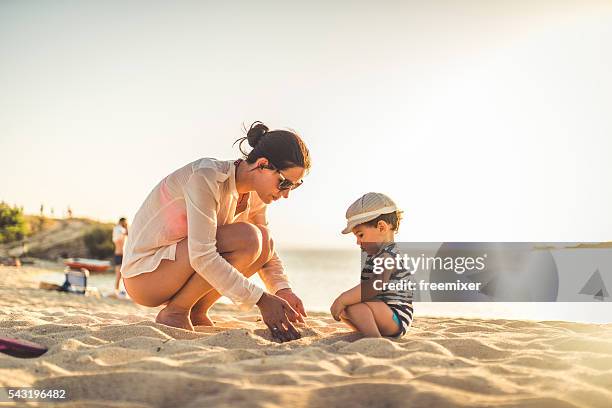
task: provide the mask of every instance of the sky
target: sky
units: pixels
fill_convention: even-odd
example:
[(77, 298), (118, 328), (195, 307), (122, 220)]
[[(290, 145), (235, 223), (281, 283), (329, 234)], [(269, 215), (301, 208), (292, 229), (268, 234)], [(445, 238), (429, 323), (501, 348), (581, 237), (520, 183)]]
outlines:
[(41, 204), (61, 216), (70, 205), (76, 215), (114, 222), (122, 215), (131, 220), (149, 191), (167, 174), (200, 157), (232, 159), (240, 156), (232, 141), (242, 136), (242, 126), (259, 119), (272, 128), (295, 128), (311, 150), (313, 166), (302, 187), (268, 208), (275, 243), (281, 247), (353, 248), (354, 238), (340, 235), (347, 206), (367, 191), (380, 191), (391, 196), (406, 213), (398, 241), (611, 241), (612, 109), (612, 2), (600, 1), (491, 1), (276, 2), (4, 1), (0, 2), (0, 200), (23, 206), (28, 213), (37, 213)]

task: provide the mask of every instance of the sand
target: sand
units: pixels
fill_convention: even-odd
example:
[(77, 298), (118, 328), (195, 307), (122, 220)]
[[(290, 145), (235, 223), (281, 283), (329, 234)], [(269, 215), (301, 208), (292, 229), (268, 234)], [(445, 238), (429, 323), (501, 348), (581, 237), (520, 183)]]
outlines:
[(144, 308), (122, 300), (89, 297), (39, 290), (37, 276), (43, 271), (30, 267), (0, 267), (0, 336), (21, 338), (49, 346), (49, 351), (41, 357), (25, 360), (0, 354), (0, 386), (28, 386), (45, 389), (67, 389), (68, 401), (58, 404), (39, 402), (31, 406), (92, 407), (218, 407), (325, 407), (343, 405), (354, 407), (490, 407), (610, 407), (612, 403), (612, 324), (604, 325), (546, 321), (526, 321), (417, 317), (410, 333), (400, 340), (363, 339), (332, 319), (328, 314), (314, 313), (307, 319), (308, 327), (300, 328), (303, 339), (282, 345), (272, 341), (254, 308), (251, 312), (241, 312), (229, 305), (217, 305), (210, 314), (218, 326), (191, 333), (154, 323), (156, 309)]

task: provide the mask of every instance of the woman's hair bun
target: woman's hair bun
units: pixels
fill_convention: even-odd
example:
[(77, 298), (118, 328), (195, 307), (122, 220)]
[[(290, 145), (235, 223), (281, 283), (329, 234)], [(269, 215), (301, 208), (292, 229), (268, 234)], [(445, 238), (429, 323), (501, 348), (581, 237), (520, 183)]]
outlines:
[[(242, 130), (246, 135), (234, 141), (232, 146), (238, 143), (239, 149), (247, 163), (252, 164), (261, 158), (266, 158), (270, 164), (279, 170), (283, 170), (290, 167), (303, 167), (307, 172), (310, 168), (310, 155), (308, 150), (301, 138), (294, 131), (286, 130), (271, 130), (259, 120), (252, 123), (248, 130), (243, 122)], [(243, 149), (243, 142), (247, 142), (253, 148), (248, 152)]]
[(257, 121), (252, 124), (247, 133), (247, 140), (250, 146), (254, 148), (258, 144), (261, 139), (270, 129), (260, 121)]

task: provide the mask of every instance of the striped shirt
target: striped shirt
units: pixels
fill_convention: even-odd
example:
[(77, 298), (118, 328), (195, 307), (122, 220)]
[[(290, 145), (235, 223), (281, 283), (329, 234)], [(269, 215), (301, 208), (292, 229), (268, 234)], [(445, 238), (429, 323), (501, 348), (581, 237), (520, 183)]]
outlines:
[[(375, 299), (386, 303), (391, 309), (400, 321), (401, 328), (398, 336), (404, 335), (412, 323), (413, 317), (413, 291), (408, 289), (408, 284), (411, 274), (406, 268), (394, 268), (391, 272), (387, 284), (393, 284), (394, 289), (389, 289), (386, 285), (382, 290), (378, 290)], [(398, 255), (396, 244), (393, 242), (382, 247), (376, 254), (369, 256), (365, 259), (364, 266), (361, 272), (361, 278), (362, 284), (371, 285), (374, 280), (381, 279), (383, 275), (374, 273), (375, 258), (391, 258), (395, 259)]]

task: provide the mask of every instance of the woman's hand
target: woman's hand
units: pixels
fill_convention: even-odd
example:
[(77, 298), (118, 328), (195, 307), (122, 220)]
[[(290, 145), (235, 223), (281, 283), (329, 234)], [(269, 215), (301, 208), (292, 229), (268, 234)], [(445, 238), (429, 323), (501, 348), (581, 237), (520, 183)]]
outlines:
[(299, 339), (301, 336), (289, 320), (296, 321), (299, 315), (285, 300), (277, 296), (264, 292), (257, 304), (260, 309), (264, 323), (268, 326), (272, 334), (272, 337), (283, 342)]
[(330, 311), (333, 317), (336, 321), (341, 321), (340, 316), (343, 311), (346, 307), (342, 299), (342, 296), (339, 296), (333, 303), (330, 309)]
[(301, 300), (290, 288), (285, 288), (287, 289), (282, 289), (276, 292), (276, 296), (280, 297), (287, 301), (287, 302), (293, 309), (299, 313), (296, 320), (292, 320), (290, 316), (290, 321), (294, 322), (298, 321), (304, 323), (303, 317), (307, 317), (303, 304)]

